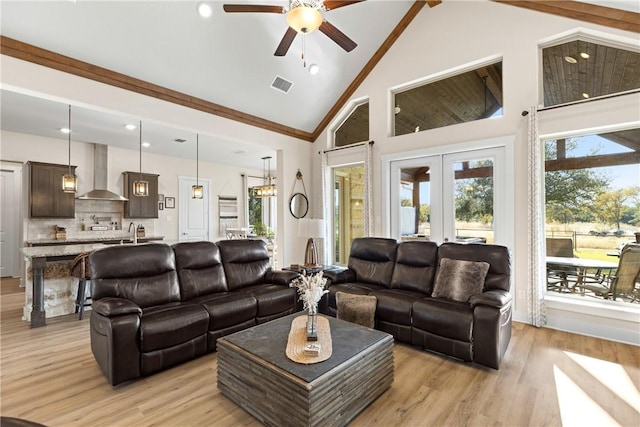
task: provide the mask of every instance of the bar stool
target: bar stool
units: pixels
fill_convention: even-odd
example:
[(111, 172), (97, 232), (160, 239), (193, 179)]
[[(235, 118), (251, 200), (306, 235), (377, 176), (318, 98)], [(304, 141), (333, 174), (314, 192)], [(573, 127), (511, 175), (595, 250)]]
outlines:
[(87, 293), (87, 286), (90, 281), (90, 277), (87, 260), (89, 252), (85, 252), (76, 256), (72, 264), (71, 273), (72, 276), (78, 278), (78, 285), (77, 294), (75, 302), (75, 313), (79, 313), (79, 320), (82, 320), (83, 316), (84, 308), (91, 305), (91, 303), (86, 301), (91, 299), (90, 291)]

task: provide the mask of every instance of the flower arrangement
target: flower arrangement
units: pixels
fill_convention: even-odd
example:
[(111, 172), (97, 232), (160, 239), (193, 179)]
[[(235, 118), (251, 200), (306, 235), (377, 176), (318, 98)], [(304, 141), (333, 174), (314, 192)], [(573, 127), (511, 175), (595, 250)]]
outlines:
[(303, 302), (303, 308), (308, 311), (308, 313), (312, 315), (317, 313), (317, 305), (324, 294), (328, 293), (328, 289), (325, 289), (327, 279), (323, 277), (323, 273), (321, 270), (319, 273), (307, 275), (306, 272), (291, 282), (290, 287), (296, 287), (299, 296), (299, 300)]

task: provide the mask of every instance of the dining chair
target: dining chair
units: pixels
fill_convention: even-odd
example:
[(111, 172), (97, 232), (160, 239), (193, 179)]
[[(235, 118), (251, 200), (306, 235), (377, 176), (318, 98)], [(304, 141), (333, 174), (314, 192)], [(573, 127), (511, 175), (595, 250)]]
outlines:
[(629, 243), (622, 248), (617, 269), (610, 275), (606, 276), (602, 283), (589, 283), (582, 285), (583, 288), (590, 290), (598, 296), (603, 296), (607, 299), (611, 298), (615, 300), (619, 297), (623, 297), (630, 298), (632, 302), (639, 300), (640, 272), (640, 244), (634, 243)]
[[(553, 269), (547, 269), (547, 289), (560, 292), (571, 292), (572, 290), (569, 286), (569, 277), (577, 275), (577, 270), (572, 267), (555, 266)], [(563, 257), (571, 258), (575, 256), (573, 248), (573, 240), (570, 238), (546, 238), (546, 256)]]

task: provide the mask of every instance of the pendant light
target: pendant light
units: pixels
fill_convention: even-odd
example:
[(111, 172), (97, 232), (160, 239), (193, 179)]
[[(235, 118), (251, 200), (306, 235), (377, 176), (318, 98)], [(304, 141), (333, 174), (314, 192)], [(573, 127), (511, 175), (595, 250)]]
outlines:
[[(262, 158), (263, 162), (263, 178), (266, 184), (259, 186), (253, 187), (253, 191), (254, 197), (262, 198), (266, 198), (273, 197), (277, 196), (277, 188), (275, 184), (272, 184), (272, 179), (270, 169), (270, 162), (271, 156), (267, 156)], [(268, 168), (265, 168), (266, 161), (268, 161)]]
[(139, 129), (139, 179), (133, 183), (133, 196), (139, 196), (144, 197), (149, 195), (149, 185), (148, 181), (144, 181), (142, 178), (142, 161), (141, 163), (142, 155), (142, 123), (140, 120)]
[(68, 112), (68, 173), (62, 176), (62, 188), (63, 192), (68, 193), (75, 193), (77, 190), (77, 177), (73, 174), (72, 174), (70, 158), (71, 152), (71, 105), (69, 105)]
[(196, 138), (196, 185), (192, 185), (192, 199), (203, 199), (203, 186), (199, 184), (199, 134), (197, 134)]

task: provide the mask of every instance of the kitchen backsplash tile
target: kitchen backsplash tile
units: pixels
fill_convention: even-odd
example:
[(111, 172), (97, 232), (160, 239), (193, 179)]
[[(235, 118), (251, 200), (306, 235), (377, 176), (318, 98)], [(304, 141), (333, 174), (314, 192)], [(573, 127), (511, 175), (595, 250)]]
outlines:
[[(154, 219), (132, 219), (124, 218), (124, 207), (122, 202), (110, 201), (76, 200), (75, 218), (50, 218), (46, 219), (28, 218), (27, 235), (27, 241), (46, 239), (55, 239), (55, 227), (65, 227), (67, 239), (74, 238), (88, 239), (116, 238), (130, 237), (133, 232), (128, 230), (130, 223), (141, 225), (145, 228), (145, 234), (149, 236), (154, 234)], [(91, 230), (90, 226), (105, 226), (108, 230)]]

